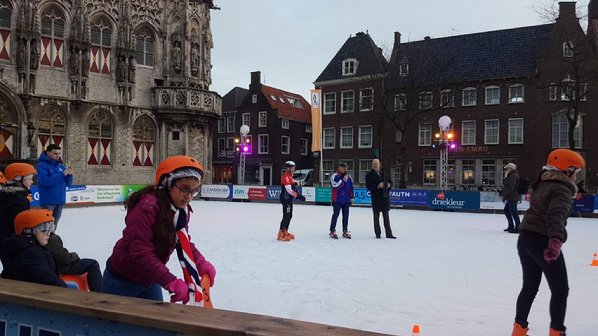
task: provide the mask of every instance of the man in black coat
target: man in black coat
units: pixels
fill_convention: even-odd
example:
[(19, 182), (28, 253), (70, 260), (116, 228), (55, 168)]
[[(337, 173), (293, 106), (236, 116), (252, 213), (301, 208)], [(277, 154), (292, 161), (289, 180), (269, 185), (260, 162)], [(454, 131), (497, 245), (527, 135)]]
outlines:
[(392, 182), (388, 176), (381, 169), (381, 163), (379, 159), (372, 159), (372, 168), (366, 176), (366, 188), (370, 191), (374, 222), (374, 229), (376, 238), (381, 239), (381, 231), (379, 218), (382, 211), (386, 238), (395, 239), (397, 238), (393, 236), (390, 224), (389, 212), (390, 206), (389, 191), (392, 186)]
[(504, 167), (505, 171), (505, 175), (504, 186), (501, 193), (502, 200), (505, 203), (504, 212), (508, 222), (508, 227), (503, 231), (511, 233), (518, 233), (519, 231), (520, 219), (518, 213), (517, 204), (521, 201), (521, 196), (518, 191), (520, 180), (516, 165), (513, 163), (509, 163)]

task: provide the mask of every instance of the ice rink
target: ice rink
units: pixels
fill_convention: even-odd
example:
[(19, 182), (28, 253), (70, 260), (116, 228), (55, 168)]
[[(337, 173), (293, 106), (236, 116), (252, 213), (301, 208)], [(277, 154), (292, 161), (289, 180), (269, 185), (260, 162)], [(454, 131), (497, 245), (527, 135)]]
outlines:
[[(329, 239), (328, 232), (332, 207), (296, 204), (290, 229), (297, 237), (293, 242), (277, 242), (276, 237), (282, 213), (280, 204), (194, 201), (190, 227), (192, 239), (200, 250), (215, 266), (218, 272), (212, 294), (215, 308), (276, 316), (398, 335), (411, 335), (412, 324), (420, 324), (422, 336), (497, 336), (510, 334), (515, 311), (515, 303), (521, 284), (521, 270), (516, 251), (517, 235), (505, 233), (506, 219), (501, 215), (391, 209), (391, 221), (396, 240), (374, 238), (371, 208), (351, 207), (349, 226), (354, 239)], [(571, 218), (568, 225), (569, 239), (563, 248), (568, 268), (570, 292), (566, 323), (570, 336), (598, 336), (598, 267), (589, 267), (593, 252), (598, 252), (598, 219)], [(123, 228), (125, 212), (122, 206), (100, 206), (94, 207), (65, 209), (57, 231), (63, 239), (66, 247), (84, 257), (97, 258), (102, 268)], [(529, 317), (531, 336), (547, 335), (549, 324), (548, 304), (550, 293), (544, 280)], [(181, 275), (181, 269), (174, 254), (168, 265), (174, 274)], [(342, 231), (340, 217), (336, 231)]]

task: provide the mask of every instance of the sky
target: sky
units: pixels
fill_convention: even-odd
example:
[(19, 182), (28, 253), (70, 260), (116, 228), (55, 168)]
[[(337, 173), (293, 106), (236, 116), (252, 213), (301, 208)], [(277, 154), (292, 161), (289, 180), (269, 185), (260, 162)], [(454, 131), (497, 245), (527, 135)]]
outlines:
[[(394, 31), (402, 33), (402, 41), (416, 41), (428, 36), (434, 38), (542, 24), (550, 22), (545, 16), (538, 13), (550, 8), (558, 8), (557, 0), (460, 0), (456, 1), (438, 0), (266, 0), (214, 0), (215, 5), (222, 9), (211, 12), (214, 47), (212, 51), (212, 75), (213, 83), (210, 88), (223, 96), (235, 86), (249, 88), (251, 71), (261, 71), (263, 84), (309, 97), (309, 89), (314, 89), (313, 83), (348, 38), (359, 32), (368, 32), (376, 44), (388, 54), (392, 50)], [(578, 1), (578, 16), (585, 16), (588, 0)]]
[[(353, 206), (350, 210), (349, 228), (352, 232), (352, 239), (329, 239), (328, 233), (332, 207), (300, 204), (295, 206), (289, 231), (297, 235), (293, 242), (277, 242), (276, 237), (281, 217), (281, 206), (277, 203), (194, 201), (189, 227), (191, 239), (206, 258), (215, 266), (217, 273), (211, 295), (215, 308), (294, 319), (395, 335), (410, 336), (413, 324), (419, 324), (421, 336), (501, 336), (510, 334), (514, 318), (516, 298), (521, 287), (521, 268), (516, 250), (517, 235), (503, 232), (507, 222), (504, 215), (394, 209), (390, 211), (391, 226), (397, 239), (374, 239), (371, 208)], [(568, 239), (562, 248), (567, 264), (570, 290), (566, 321), (568, 334), (579, 336), (595, 336), (598, 329), (598, 267), (589, 266), (594, 252), (598, 252), (598, 226), (594, 218), (570, 218), (568, 222)], [(65, 247), (83, 257), (98, 259), (102, 269), (124, 227), (125, 212), (122, 205), (111, 206), (66, 208), (57, 229)], [(547, 335), (549, 324), (548, 308), (550, 293), (544, 278), (529, 317), (530, 335)], [(174, 253), (167, 265), (174, 275), (182, 276), (181, 268)], [(336, 229), (341, 230), (341, 218)]]

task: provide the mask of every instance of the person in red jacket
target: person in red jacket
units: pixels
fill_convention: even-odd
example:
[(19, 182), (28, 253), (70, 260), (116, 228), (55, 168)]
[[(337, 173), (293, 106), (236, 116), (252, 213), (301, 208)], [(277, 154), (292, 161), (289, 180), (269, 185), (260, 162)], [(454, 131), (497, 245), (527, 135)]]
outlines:
[(537, 179), (531, 184), (530, 206), (526, 213), (520, 226), (520, 233), (517, 244), (517, 248), (522, 268), (522, 287), (517, 299), (515, 319), (512, 336), (526, 336), (528, 329), (528, 317), (534, 300), (537, 294), (543, 274), (548, 284), (551, 292), (550, 305), (549, 309), (551, 318), (549, 336), (564, 336), (567, 331), (564, 324), (569, 290), (567, 271), (565, 260), (561, 251), (562, 244), (567, 240), (566, 224), (572, 205), (572, 198), (577, 194), (577, 187), (575, 183), (577, 175), (585, 166), (585, 159), (578, 153), (568, 149), (555, 149), (549, 154), (546, 164), (540, 172)]
[[(187, 229), (191, 212), (190, 202), (198, 193), (203, 174), (202, 165), (192, 157), (182, 155), (169, 157), (160, 163), (156, 172), (156, 185), (147, 187), (132, 194), (125, 202), (127, 213), (122, 237), (115, 244), (112, 254), (107, 261), (103, 277), (103, 292), (112, 294), (163, 301), (162, 287), (171, 293), (170, 302), (195, 303), (195, 296), (200, 297), (200, 277), (207, 274), (213, 286), (216, 273), (215, 268), (197, 249), (189, 240)], [(170, 256), (175, 250), (183, 269), (184, 279), (177, 278), (166, 266)]]
[(282, 205), (283, 215), (282, 219), (280, 223), (280, 228), (277, 236), (277, 240), (282, 241), (290, 241), (295, 239), (295, 235), (288, 232), (288, 230), (293, 213), (293, 200), (297, 198), (305, 201), (305, 197), (299, 194), (295, 189), (297, 183), (293, 180), (293, 174), (295, 170), (295, 163), (292, 161), (285, 161), (285, 171), (281, 178), (281, 186), (280, 201)]

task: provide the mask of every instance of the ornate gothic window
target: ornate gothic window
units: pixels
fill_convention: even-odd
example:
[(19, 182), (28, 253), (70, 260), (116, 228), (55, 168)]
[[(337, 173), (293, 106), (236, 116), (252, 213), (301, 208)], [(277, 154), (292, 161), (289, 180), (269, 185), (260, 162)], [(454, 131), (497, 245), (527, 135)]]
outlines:
[(42, 52), (41, 53), (41, 64), (47, 66), (62, 68), (64, 65), (64, 55), (63, 55), (65, 31), (65, 17), (61, 10), (53, 6), (45, 10), (41, 15)]
[(110, 74), (111, 63), (110, 65), (111, 56), (112, 26), (103, 16), (93, 21), (91, 28), (91, 41), (92, 45), (90, 51), (90, 72), (106, 74)]
[(12, 8), (8, 0), (0, 0), (0, 59), (6, 60), (10, 60), (10, 42), (11, 24), (11, 20)]
[(136, 119), (133, 129), (133, 134), (134, 156), (133, 167), (140, 167), (145, 166), (152, 167), (154, 164), (154, 154), (155, 142), (156, 126), (152, 119), (148, 115), (144, 115)]
[(96, 111), (91, 118), (88, 125), (88, 156), (87, 161), (88, 165), (101, 165), (106, 166), (111, 164), (111, 148), (113, 137), (113, 125), (110, 117), (108, 113), (104, 111)]
[(0, 95), (0, 159), (7, 159), (14, 158), (15, 140), (15, 136), (17, 133), (17, 127), (18, 121), (17, 114), (13, 110), (10, 103), (4, 96)]
[(153, 68), (154, 62), (154, 34), (146, 28), (138, 30), (135, 34), (136, 42), (136, 61), (138, 65), (152, 66)]
[(37, 133), (38, 137), (37, 142), (38, 153), (45, 151), (46, 147), (51, 144), (56, 144), (64, 149), (63, 143), (65, 136), (66, 124), (64, 115), (59, 108), (53, 106), (46, 109), (40, 113), (37, 123)]

